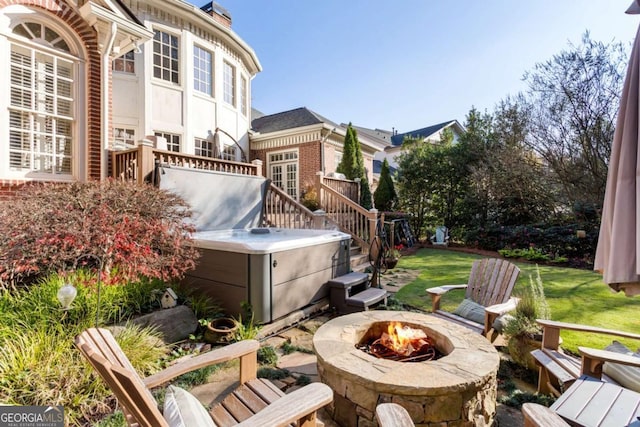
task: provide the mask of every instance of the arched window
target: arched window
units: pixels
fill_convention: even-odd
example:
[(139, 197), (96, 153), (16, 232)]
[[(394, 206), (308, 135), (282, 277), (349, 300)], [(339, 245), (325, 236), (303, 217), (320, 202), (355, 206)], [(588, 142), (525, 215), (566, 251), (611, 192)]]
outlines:
[(61, 177), (73, 175), (75, 103), (77, 79), (77, 66), (78, 58), (73, 55), (67, 42), (55, 29), (45, 23), (35, 22), (21, 22), (13, 27), (10, 48), (9, 146), (8, 165), (2, 165), (12, 174), (19, 173)]

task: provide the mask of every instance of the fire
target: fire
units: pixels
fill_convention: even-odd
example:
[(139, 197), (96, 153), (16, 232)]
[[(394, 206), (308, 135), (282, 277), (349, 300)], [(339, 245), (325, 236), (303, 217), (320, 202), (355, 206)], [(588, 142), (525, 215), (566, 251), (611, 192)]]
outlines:
[(410, 356), (419, 351), (425, 346), (430, 345), (429, 339), (426, 333), (422, 330), (409, 327), (398, 322), (390, 322), (388, 326), (388, 331), (382, 333), (380, 340), (382, 345), (402, 356)]

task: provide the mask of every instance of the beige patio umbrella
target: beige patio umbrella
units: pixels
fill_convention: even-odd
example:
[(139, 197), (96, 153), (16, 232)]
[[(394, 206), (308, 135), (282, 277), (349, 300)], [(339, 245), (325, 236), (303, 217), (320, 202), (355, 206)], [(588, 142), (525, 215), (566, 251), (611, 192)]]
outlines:
[[(624, 291), (627, 296), (640, 295), (640, 134), (639, 130), (640, 112), (640, 29), (639, 27), (632, 50), (621, 98), (609, 165), (600, 230), (594, 265), (594, 269), (602, 273), (604, 282), (615, 291)], [(640, 14), (640, 0), (635, 0), (625, 13)]]

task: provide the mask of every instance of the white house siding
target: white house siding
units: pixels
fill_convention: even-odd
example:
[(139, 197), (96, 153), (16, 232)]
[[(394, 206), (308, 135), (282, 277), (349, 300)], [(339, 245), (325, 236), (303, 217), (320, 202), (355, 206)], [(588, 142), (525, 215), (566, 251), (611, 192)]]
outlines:
[[(194, 138), (204, 139), (218, 127), (233, 136), (248, 154), (249, 150), (247, 133), (250, 127), (251, 80), (261, 68), (255, 55), (234, 32), (224, 29), (205, 13), (187, 6), (182, 2), (172, 0), (146, 2), (134, 1), (125, 2), (146, 27), (154, 31), (159, 30), (178, 37), (179, 54), (179, 82), (175, 83), (154, 77), (153, 54), (153, 39), (141, 46), (142, 53), (135, 55), (135, 76), (113, 71), (113, 128), (135, 126), (136, 139), (141, 139), (156, 132), (164, 132), (180, 135), (180, 151), (189, 154), (195, 154)], [(212, 95), (194, 89), (194, 45), (212, 54)], [(235, 68), (235, 106), (228, 104), (223, 97), (224, 92), (223, 65), (225, 61)], [(246, 102), (246, 116), (239, 104), (241, 97), (241, 84), (243, 76), (247, 83)], [(233, 145), (233, 141), (221, 133), (220, 138), (225, 145)], [(246, 57), (253, 57), (254, 61), (248, 64)], [(163, 3), (166, 7), (159, 7)]]

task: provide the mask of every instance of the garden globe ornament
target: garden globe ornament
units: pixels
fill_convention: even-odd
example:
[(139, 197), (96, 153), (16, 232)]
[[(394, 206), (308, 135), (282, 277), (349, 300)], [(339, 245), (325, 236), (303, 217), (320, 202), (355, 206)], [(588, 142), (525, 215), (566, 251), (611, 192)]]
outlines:
[(77, 294), (77, 290), (71, 283), (66, 283), (58, 290), (57, 294), (57, 298), (61, 305), (63, 310), (69, 310), (73, 301)]

